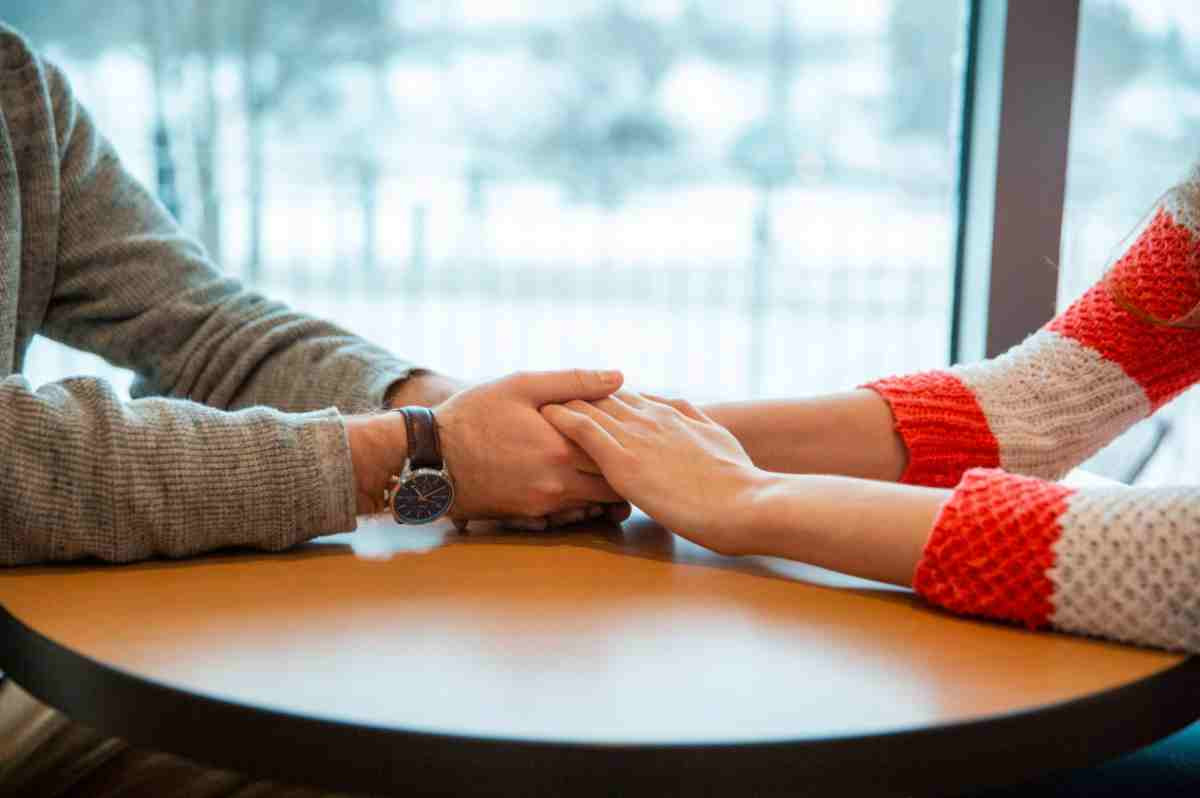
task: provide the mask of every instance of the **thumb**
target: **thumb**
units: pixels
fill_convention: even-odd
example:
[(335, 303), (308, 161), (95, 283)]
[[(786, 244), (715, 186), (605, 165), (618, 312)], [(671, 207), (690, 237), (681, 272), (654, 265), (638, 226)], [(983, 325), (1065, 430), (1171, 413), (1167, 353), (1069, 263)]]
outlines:
[(603, 399), (618, 390), (623, 383), (623, 374), (619, 371), (611, 370), (607, 371), (572, 369), (559, 371), (523, 372), (506, 377), (504, 381), (513, 393), (539, 407), (551, 403), (562, 403), (575, 399), (588, 401)]

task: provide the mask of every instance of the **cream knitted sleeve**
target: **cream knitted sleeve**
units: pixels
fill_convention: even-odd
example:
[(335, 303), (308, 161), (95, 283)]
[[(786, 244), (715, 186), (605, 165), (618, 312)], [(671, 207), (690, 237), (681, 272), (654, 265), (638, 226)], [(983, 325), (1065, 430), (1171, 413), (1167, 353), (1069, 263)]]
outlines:
[(1187, 180), (1166, 194), (1148, 225), (1108, 274), (1058, 317), (1010, 351), (995, 359), (935, 372), (884, 379), (869, 385), (888, 401), (910, 457), (903, 481), (952, 487), (970, 467), (999, 467), (1011, 472), (1056, 479), (1080, 463), (1136, 421), (1142, 419), (1200, 379), (1200, 329), (1170, 325), (1200, 304), (1200, 168), (1195, 168)]
[(872, 385), (889, 403), (910, 455), (905, 481), (955, 487), (937, 519), (914, 576), (914, 588), (931, 601), (955, 611), (1142, 644), (1200, 652), (1200, 487), (1073, 489), (1035, 477), (1057, 478), (1135, 421), (1154, 411), (1200, 378), (1200, 329), (1185, 325), (1200, 302), (1200, 169), (1164, 197), (1149, 223), (1104, 279), (1048, 325), (999, 359), (945, 371), (884, 380)]
[(927, 599), (953, 611), (1019, 622), (1033, 628), (1047, 627), (1145, 645), (1200, 652), (1200, 487), (1131, 488), (1126, 486), (1075, 488), (991, 469), (968, 470), (940, 513), (916, 570), (913, 587)]

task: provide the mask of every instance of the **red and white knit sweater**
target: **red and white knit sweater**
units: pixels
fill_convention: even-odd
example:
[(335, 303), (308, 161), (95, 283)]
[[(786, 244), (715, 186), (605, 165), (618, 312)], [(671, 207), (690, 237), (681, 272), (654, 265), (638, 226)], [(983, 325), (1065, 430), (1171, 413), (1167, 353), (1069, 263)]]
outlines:
[(1073, 489), (1053, 483), (1135, 422), (1149, 415), (1200, 378), (1200, 328), (1170, 326), (1200, 305), (1200, 168), (1164, 197), (1144, 231), (1103, 279), (1057, 318), (1004, 355), (978, 364), (878, 381), (869, 385), (889, 402), (910, 456), (903, 482), (956, 488), (939, 515), (915, 573), (915, 589), (927, 599), (952, 610), (1155, 646), (1200, 652), (1200, 486), (1152, 488), (1109, 487)]

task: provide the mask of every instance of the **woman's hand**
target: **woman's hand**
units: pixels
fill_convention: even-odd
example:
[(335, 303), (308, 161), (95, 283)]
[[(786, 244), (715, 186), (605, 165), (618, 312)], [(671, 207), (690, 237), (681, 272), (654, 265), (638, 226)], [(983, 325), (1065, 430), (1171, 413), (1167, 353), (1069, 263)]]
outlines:
[(607, 481), (620, 495), (641, 508), (663, 526), (706, 547), (725, 554), (747, 553), (747, 528), (742, 522), (758, 491), (767, 483), (767, 475), (756, 467), (733, 435), (686, 401), (660, 399), (623, 391), (611, 397), (594, 402), (576, 401), (542, 407), (542, 416), (584, 451), (598, 465)]
[(785, 557), (871, 579), (907, 586), (935, 519), (950, 491), (837, 476), (774, 474), (756, 468), (733, 434), (684, 401), (669, 401), (623, 392), (596, 402), (573, 401), (541, 408), (544, 417), (592, 458), (613, 488), (667, 528), (719, 553), (730, 555), (758, 554)]
[(450, 514), (457, 520), (499, 519), (539, 528), (583, 519), (598, 505), (609, 505), (614, 520), (625, 517), (629, 511), (585, 453), (561, 435), (537, 412), (543, 404), (574, 399), (601, 399), (621, 387), (621, 373), (578, 370), (519, 373), (459, 392), (434, 408), (443, 453), (455, 484), (455, 500)]

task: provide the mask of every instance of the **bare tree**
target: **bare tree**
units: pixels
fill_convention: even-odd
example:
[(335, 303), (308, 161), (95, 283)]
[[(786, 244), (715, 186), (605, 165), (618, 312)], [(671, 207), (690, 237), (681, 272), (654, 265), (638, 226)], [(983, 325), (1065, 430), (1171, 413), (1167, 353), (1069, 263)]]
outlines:
[(191, 45), (200, 62), (201, 74), (200, 88), (193, 106), (193, 148), (197, 185), (197, 198), (200, 208), (199, 235), (211, 257), (218, 263), (223, 263), (222, 218), (222, 188), (219, 184), (218, 169), (221, 120), (221, 109), (216, 90), (217, 72), (221, 56), (222, 26), (225, 20), (219, 0), (193, 0), (191, 11)]
[[(534, 59), (563, 74), (565, 90), (537, 99), (551, 105), (552, 123), (534, 130), (516, 120), (482, 116), (463, 120), (477, 157), (467, 176), (480, 194), (483, 182), (510, 172), (539, 175), (559, 182), (576, 199), (610, 205), (620, 202), (629, 191), (650, 184), (672, 181), (683, 169), (680, 133), (658, 105), (658, 89), (678, 56), (678, 42), (669, 27), (627, 9), (621, 2), (610, 2), (595, 14), (578, 19), (565, 30), (544, 30), (528, 24), (517, 38), (504, 31), (479, 32), (469, 41), (476, 47), (523, 47)], [(513, 102), (510, 113), (521, 114), (525, 109)]]
[(177, 22), (179, 14), (176, 0), (142, 0), (142, 34), (152, 81), (153, 123), (152, 141), (155, 163), (156, 192), (161, 202), (176, 219), (180, 218), (182, 209), (172, 148), (172, 136), (166, 104), (167, 95), (176, 93), (179, 82), (179, 66), (177, 38)]
[[(249, 224), (246, 275), (252, 283), (263, 276), (262, 232), (266, 196), (265, 165), (266, 127), (270, 116), (301, 92), (311, 95), (331, 91), (326, 79), (328, 68), (333, 64), (367, 60), (368, 55), (388, 46), (388, 6), (379, 0), (345, 0), (337, 4), (319, 0), (248, 0), (242, 4), (237, 39), (246, 127), (247, 171)], [(363, 47), (364, 41), (376, 41), (372, 47)]]

